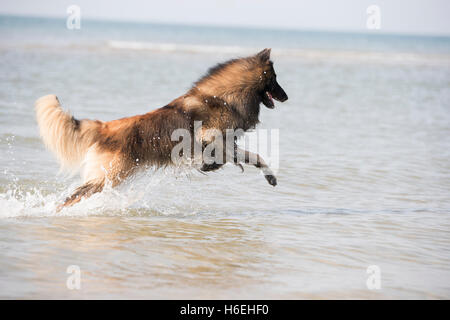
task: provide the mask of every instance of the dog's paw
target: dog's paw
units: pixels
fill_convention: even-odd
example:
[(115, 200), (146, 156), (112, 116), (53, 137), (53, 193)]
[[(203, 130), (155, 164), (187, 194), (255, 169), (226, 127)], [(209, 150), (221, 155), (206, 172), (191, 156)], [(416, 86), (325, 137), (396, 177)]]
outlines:
[(267, 180), (270, 185), (275, 186), (277, 185), (277, 180), (275, 176), (273, 175), (265, 175), (266, 180)]
[(210, 164), (203, 163), (202, 168), (201, 166), (200, 170), (205, 172), (212, 171), (216, 170), (222, 167), (223, 166), (222, 164), (218, 164), (214, 163)]

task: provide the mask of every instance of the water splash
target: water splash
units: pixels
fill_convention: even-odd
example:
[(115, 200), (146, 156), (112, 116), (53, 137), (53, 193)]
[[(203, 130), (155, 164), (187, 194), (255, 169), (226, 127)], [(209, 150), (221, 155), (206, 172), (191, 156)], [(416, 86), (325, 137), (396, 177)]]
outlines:
[[(0, 218), (27, 217), (72, 216), (111, 215), (137, 215), (141, 216), (156, 215), (191, 215), (202, 211), (202, 206), (192, 200), (195, 196), (189, 187), (189, 180), (196, 174), (185, 168), (156, 169), (149, 169), (129, 179), (118, 187), (112, 189), (111, 184), (107, 184), (102, 192), (95, 194), (72, 207), (64, 208), (59, 212), (55, 212), (57, 207), (65, 197), (69, 196), (78, 185), (77, 181), (72, 182), (70, 186), (61, 191), (48, 192), (41, 188), (34, 186), (30, 186), (5, 170), (10, 181), (5, 192), (0, 193), (0, 205), (2, 209), (0, 213)], [(173, 190), (177, 190), (176, 195)]]

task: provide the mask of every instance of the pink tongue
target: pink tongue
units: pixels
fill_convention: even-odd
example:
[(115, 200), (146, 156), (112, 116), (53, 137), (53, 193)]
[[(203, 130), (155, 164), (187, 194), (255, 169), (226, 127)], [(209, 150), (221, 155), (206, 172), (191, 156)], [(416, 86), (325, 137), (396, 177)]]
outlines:
[(267, 94), (270, 99), (271, 100), (272, 100), (272, 96), (270, 92), (267, 92)]

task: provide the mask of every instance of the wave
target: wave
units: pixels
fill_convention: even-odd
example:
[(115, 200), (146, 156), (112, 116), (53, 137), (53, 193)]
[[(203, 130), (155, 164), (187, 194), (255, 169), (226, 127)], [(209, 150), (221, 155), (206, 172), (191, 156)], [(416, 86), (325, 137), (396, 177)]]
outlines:
[(141, 50), (146, 50), (164, 52), (174, 52), (197, 53), (249, 53), (257, 51), (259, 49), (254, 48), (235, 46), (224, 46), (202, 45), (190, 44), (168, 43), (140, 42), (130, 41), (108, 41), (108, 47), (118, 49)]
[[(287, 56), (298, 57), (310, 60), (328, 60), (346, 62), (371, 62), (401, 64), (433, 64), (450, 66), (450, 55), (446, 54), (419, 53), (399, 52), (376, 52), (348, 50), (311, 49), (289, 48), (273, 48), (272, 54), (276, 56)], [(258, 52), (261, 48), (252, 47), (232, 46), (201, 45), (195, 44), (163, 43), (128, 41), (114, 41), (112, 40), (107, 42), (108, 47), (112, 49), (148, 51), (168, 53), (185, 53), (208, 54), (229, 54), (246, 55)]]
[[(17, 49), (17, 46), (27, 50), (56, 50), (73, 51), (106, 52), (112, 50), (153, 52), (158, 53), (183, 54), (198, 54), (240, 56), (250, 55), (261, 50), (261, 47), (255, 47), (234, 45), (218, 45), (196, 44), (172, 43), (137, 41), (130, 41), (111, 40), (107, 41), (76, 43), (70, 42), (28, 43), (25, 45), (9, 45), (4, 43), (0, 45), (0, 51), (5, 50)], [(354, 63), (370, 63), (396, 65), (433, 65), (450, 67), (450, 54), (440, 53), (398, 52), (337, 49), (288, 48), (278, 47), (272, 47), (272, 56), (281, 56), (290, 57), (294, 59), (300, 59), (309, 62)]]

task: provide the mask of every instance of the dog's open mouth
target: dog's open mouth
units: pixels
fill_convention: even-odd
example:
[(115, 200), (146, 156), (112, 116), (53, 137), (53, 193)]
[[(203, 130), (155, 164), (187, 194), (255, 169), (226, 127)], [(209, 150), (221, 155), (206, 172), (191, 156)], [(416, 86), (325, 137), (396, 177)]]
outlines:
[(279, 83), (276, 83), (272, 86), (268, 86), (262, 94), (262, 103), (268, 108), (272, 109), (275, 107), (274, 100), (281, 102), (285, 102), (288, 98), (286, 94), (282, 88), (277, 84)]
[(272, 109), (275, 107), (273, 98), (272, 94), (268, 91), (267, 90), (263, 96), (263, 100), (262, 101), (265, 106)]

